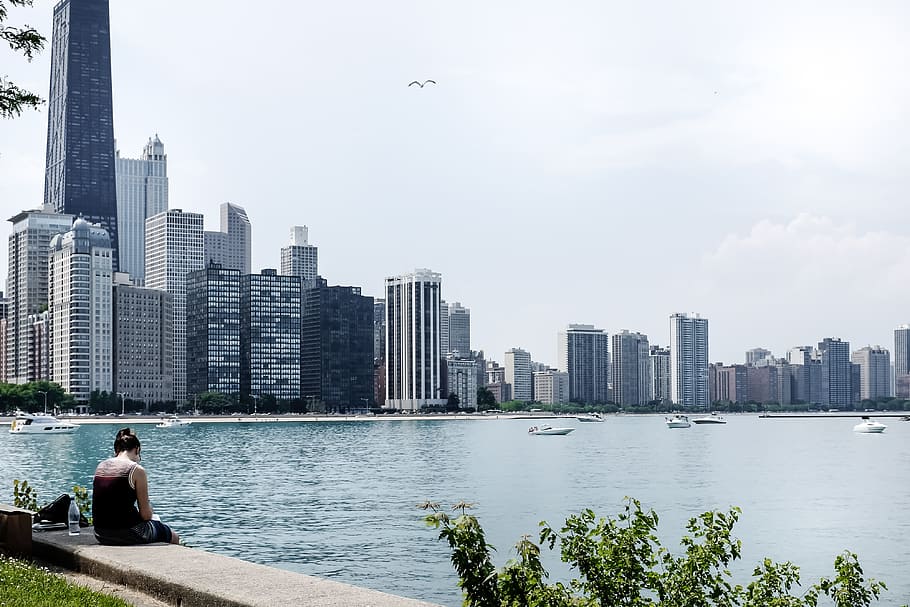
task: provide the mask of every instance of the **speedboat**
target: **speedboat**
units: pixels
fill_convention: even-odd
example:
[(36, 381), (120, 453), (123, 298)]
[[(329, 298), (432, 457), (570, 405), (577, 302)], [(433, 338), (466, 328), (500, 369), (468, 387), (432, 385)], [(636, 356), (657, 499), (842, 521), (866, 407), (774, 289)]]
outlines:
[(691, 424), (690, 423), (687, 416), (683, 415), (675, 415), (669, 418), (665, 418), (665, 422), (668, 428), (689, 428)]
[(699, 424), (727, 424), (726, 420), (715, 412), (711, 412), (710, 415), (705, 416), (701, 417), (697, 417), (692, 420), (692, 423)]
[(605, 421), (601, 415), (597, 413), (591, 413), (593, 414), (577, 416), (576, 419), (580, 422), (601, 422), (601, 423)]
[(176, 414), (170, 417), (162, 419), (161, 423), (157, 424), (155, 428), (168, 428), (183, 427), (191, 425), (191, 421), (180, 419)]
[(854, 432), (865, 433), (882, 433), (888, 426), (872, 420), (869, 417), (863, 416), (862, 421), (853, 428)]
[(30, 414), (21, 412), (17, 412), (16, 416), (10, 426), (10, 434), (56, 434), (71, 433), (78, 429), (78, 425), (65, 421), (59, 420), (52, 415), (44, 414)]
[(528, 430), (529, 434), (536, 435), (566, 435), (574, 431), (574, 428), (555, 428), (546, 424), (538, 426), (533, 426)]

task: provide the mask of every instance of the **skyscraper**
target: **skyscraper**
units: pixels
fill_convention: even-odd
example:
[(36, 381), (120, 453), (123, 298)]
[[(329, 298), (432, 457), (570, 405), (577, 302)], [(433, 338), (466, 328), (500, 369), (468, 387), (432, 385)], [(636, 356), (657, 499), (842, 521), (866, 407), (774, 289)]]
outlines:
[(651, 399), (662, 403), (671, 402), (671, 392), (670, 385), (671, 381), (670, 362), (670, 354), (669, 350), (656, 345), (652, 345), (649, 352), (650, 368), (652, 386)]
[(441, 353), (445, 356), (449, 351), (449, 306), (444, 300), (440, 300), (439, 324), (440, 342), (440, 347)]
[(651, 399), (651, 383), (648, 336), (624, 330), (612, 336), (612, 372), (613, 402), (623, 406), (647, 404)]
[(297, 276), (304, 280), (314, 280), (318, 275), (318, 251), (317, 247), (308, 243), (308, 226), (293, 226), (290, 233), (290, 244), (281, 248), (281, 274), (288, 276)]
[(50, 205), (58, 212), (81, 216), (93, 223), (99, 224), (108, 232), (113, 250), (114, 271), (118, 268), (118, 236), (112, 99), (109, 6), (108, 0), (62, 0), (54, 7), (46, 159), (45, 203)]
[(894, 369), (896, 396), (899, 398), (910, 398), (910, 325), (906, 324), (902, 324), (894, 330)]
[(240, 291), (241, 279), (239, 270), (209, 263), (205, 268), (188, 272), (186, 280), (186, 355), (187, 395), (198, 395), (204, 392), (217, 392), (239, 400), (241, 388), (241, 298)]
[(311, 285), (303, 291), (304, 302), (302, 319), (301, 388), (308, 405), (318, 403), (332, 410), (365, 409), (373, 403), (373, 329), (374, 299), (362, 295), (360, 287), (342, 286), (328, 286), (325, 280), (317, 280), (318, 285)]
[(251, 274), (251, 225), (244, 207), (231, 203), (223, 203), (220, 207), (220, 231), (204, 231), (204, 253), (205, 263), (213, 262), (225, 268), (235, 269), (244, 274)]
[[(127, 282), (124, 275), (116, 275), (113, 290), (113, 390), (126, 398), (148, 404), (173, 400), (173, 296), (164, 291), (133, 286)], [(123, 282), (118, 282), (119, 276), (123, 276)]]
[(850, 359), (850, 344), (838, 338), (826, 338), (818, 344), (818, 349), (821, 359), (822, 382), (821, 399), (822, 406), (840, 408), (853, 404), (853, 392), (852, 365)]
[(448, 389), (447, 397), (451, 394), (455, 394), (459, 400), (458, 406), (462, 408), (477, 408), (477, 362), (469, 359), (457, 359), (451, 356), (446, 359), (447, 373), (446, 377)]
[(386, 322), (386, 405), (395, 409), (418, 410), (424, 405), (442, 405), (447, 401), (442, 397), (441, 365), (443, 361), (440, 346), (441, 274), (425, 269), (417, 269), (412, 273), (385, 278)]
[(852, 354), (852, 362), (860, 367), (860, 378), (859, 395), (860, 399), (874, 399), (880, 397), (887, 397), (891, 395), (890, 376), (890, 354), (888, 350), (877, 346), (873, 347), (867, 346)]
[(610, 372), (609, 337), (606, 332), (591, 325), (577, 324), (569, 324), (567, 330), (558, 334), (558, 343), (559, 369), (569, 374), (569, 397), (572, 402), (592, 404), (609, 402), (610, 398), (609, 392)]
[(747, 365), (756, 366), (761, 362), (771, 357), (771, 353), (769, 350), (762, 348), (752, 348), (754, 349), (747, 350), (745, 354), (745, 364)]
[(42, 210), (22, 211), (8, 220), (13, 224), (9, 238), (8, 259), (9, 264), (6, 291), (8, 301), (4, 376), (7, 382), (20, 384), (47, 378), (29, 372), (29, 337), (33, 323), (28, 317), (41, 313), (48, 305), (48, 271), (49, 247), (52, 237), (72, 229), (73, 216), (55, 213), (52, 207), (46, 205)]
[[(296, 276), (280, 276), (275, 269), (263, 269), (260, 274), (247, 274), (240, 278), (241, 354), (240, 381), (241, 399), (271, 395), (276, 401), (297, 402), (301, 397), (301, 280)], [(368, 324), (367, 385), (370, 390), (372, 374), (370, 328)]]
[(78, 401), (88, 401), (94, 390), (110, 392), (112, 388), (112, 324), (113, 320), (112, 297), (112, 249), (108, 233), (102, 227), (92, 225), (80, 218), (75, 221), (70, 231), (54, 236), (50, 245), (48, 304), (50, 327), (50, 378)]
[(513, 348), (505, 352), (504, 362), (505, 372), (505, 381), (512, 385), (512, 399), (519, 401), (530, 402), (534, 399), (533, 388), (533, 378), (530, 353), (520, 348)]
[(674, 404), (689, 408), (706, 408), (710, 405), (709, 398), (708, 375), (708, 320), (697, 314), (683, 314), (677, 313), (670, 316), (671, 391), (671, 398)]
[(187, 353), (186, 330), (186, 297), (187, 273), (204, 268), (203, 218), (201, 214), (185, 212), (179, 209), (172, 209), (151, 217), (146, 221), (145, 248), (145, 283), (148, 288), (164, 290), (173, 295), (174, 341), (174, 399), (179, 402), (186, 399), (186, 360)]
[(445, 354), (453, 354), (456, 358), (467, 359), (471, 357), (470, 336), (470, 309), (463, 307), (458, 301), (448, 305), (448, 350)]
[(139, 159), (125, 158), (120, 156), (119, 149), (116, 153), (116, 181), (119, 249), (119, 270), (130, 274), (135, 284), (142, 285), (144, 280), (145, 264), (145, 220), (168, 209), (168, 198), (167, 157), (161, 140), (155, 135), (146, 145)]

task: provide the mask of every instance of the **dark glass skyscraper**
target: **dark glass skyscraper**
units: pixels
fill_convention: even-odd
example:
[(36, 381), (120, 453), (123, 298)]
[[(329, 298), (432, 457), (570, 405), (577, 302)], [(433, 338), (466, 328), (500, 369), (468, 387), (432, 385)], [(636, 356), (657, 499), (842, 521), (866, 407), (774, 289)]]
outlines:
[(108, 0), (61, 0), (54, 9), (47, 138), (45, 203), (52, 205), (57, 212), (81, 216), (93, 223), (98, 223), (108, 231), (112, 242), (114, 269), (118, 268), (118, 246), (114, 135), (113, 126), (109, 7)]
[(207, 391), (218, 392), (237, 398), (241, 388), (241, 344), (240, 271), (223, 267), (216, 264), (210, 264), (204, 269), (189, 272), (186, 276), (186, 389), (188, 395), (197, 395)]

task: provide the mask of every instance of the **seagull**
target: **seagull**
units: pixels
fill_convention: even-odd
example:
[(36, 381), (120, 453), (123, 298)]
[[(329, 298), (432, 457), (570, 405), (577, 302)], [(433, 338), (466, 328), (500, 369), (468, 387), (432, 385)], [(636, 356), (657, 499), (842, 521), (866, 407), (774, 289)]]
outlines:
[(427, 83), (431, 83), (435, 85), (437, 84), (434, 80), (430, 79), (426, 79), (422, 84), (420, 81), (413, 81), (407, 85), (409, 87), (416, 84), (417, 85), (421, 88), (425, 88), (424, 87)]

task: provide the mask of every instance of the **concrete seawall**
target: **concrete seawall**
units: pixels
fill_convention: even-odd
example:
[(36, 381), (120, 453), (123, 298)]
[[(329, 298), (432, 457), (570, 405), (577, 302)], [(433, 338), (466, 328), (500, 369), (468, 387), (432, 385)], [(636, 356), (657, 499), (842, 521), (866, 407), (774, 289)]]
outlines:
[(76, 536), (69, 536), (66, 531), (34, 532), (32, 540), (33, 555), (52, 564), (96, 578), (128, 587), (177, 607), (440, 607), (434, 604), (278, 569), (182, 546), (159, 544), (136, 546), (101, 546), (95, 539), (89, 527)]

